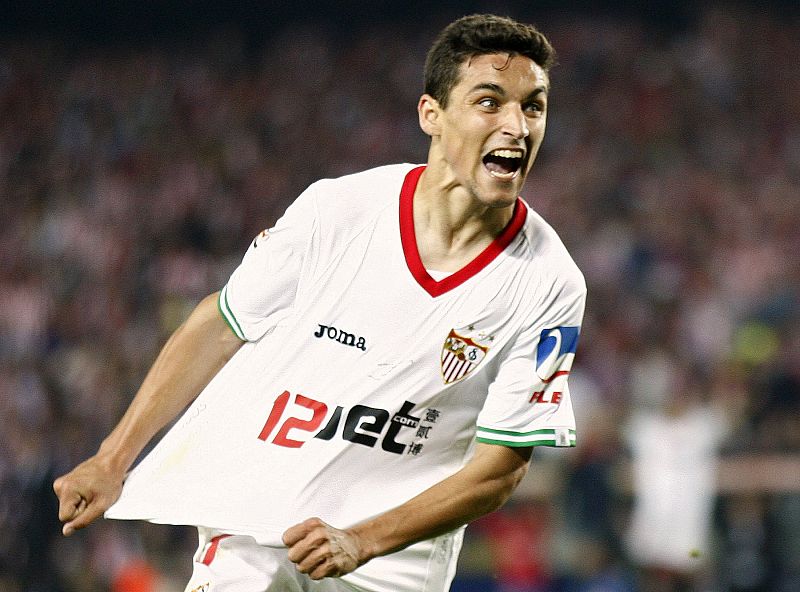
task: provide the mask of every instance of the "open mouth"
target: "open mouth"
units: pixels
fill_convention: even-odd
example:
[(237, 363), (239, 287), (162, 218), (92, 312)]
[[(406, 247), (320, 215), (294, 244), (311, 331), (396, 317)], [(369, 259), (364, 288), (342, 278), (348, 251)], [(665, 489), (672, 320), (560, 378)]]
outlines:
[(482, 159), (485, 167), (492, 176), (498, 178), (508, 180), (512, 179), (518, 175), (522, 166), (524, 154), (522, 150), (514, 149), (497, 149), (490, 152)]

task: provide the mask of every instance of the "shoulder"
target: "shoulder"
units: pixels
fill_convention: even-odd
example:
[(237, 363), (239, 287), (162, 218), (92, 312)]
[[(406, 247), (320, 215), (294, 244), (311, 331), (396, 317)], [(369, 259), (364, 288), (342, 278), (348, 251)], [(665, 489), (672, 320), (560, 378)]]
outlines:
[[(394, 164), (374, 168), (336, 178), (330, 178), (322, 179), (313, 184), (312, 187), (320, 201), (337, 200), (348, 200), (353, 201), (362, 200), (368, 196), (374, 201), (380, 203), (381, 199), (390, 200), (398, 197), (405, 178), (408, 172), (420, 165), (408, 164)], [(370, 206), (366, 202), (363, 206)]]
[(409, 164), (396, 164), (383, 166), (336, 178), (322, 179), (311, 185), (305, 193), (312, 200), (316, 226), (321, 238), (328, 248), (342, 241), (348, 241), (363, 230), (373, 225), (387, 213), (399, 211), (400, 194), (406, 175), (419, 165)]
[(358, 226), (363, 222), (374, 219), (377, 214), (398, 203), (400, 193), (406, 174), (419, 165), (409, 164), (393, 164), (370, 169), (336, 178), (321, 179), (310, 186), (306, 193), (310, 194), (314, 202), (314, 206), (320, 221), (324, 225), (332, 224), (336, 226)]

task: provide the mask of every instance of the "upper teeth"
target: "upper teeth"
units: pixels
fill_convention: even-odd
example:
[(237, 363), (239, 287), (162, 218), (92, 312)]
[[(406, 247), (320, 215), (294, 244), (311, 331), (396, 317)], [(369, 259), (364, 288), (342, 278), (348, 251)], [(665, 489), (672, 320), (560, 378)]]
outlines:
[(506, 158), (522, 158), (522, 150), (498, 149), (492, 151), (491, 154), (495, 156)]

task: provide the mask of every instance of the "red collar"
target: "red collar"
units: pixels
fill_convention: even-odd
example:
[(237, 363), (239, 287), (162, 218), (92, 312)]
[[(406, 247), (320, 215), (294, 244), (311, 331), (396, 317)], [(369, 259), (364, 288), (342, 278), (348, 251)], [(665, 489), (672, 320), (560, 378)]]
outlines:
[(429, 275), (420, 258), (413, 221), (413, 201), (416, 187), (425, 166), (420, 166), (409, 171), (404, 180), (400, 196), (400, 233), (404, 255), (410, 272), (416, 280), (432, 297), (436, 297), (457, 287), (478, 273), (493, 261), (513, 240), (524, 224), (527, 214), (527, 209), (520, 198), (517, 198), (511, 219), (498, 237), (467, 265), (438, 282)]

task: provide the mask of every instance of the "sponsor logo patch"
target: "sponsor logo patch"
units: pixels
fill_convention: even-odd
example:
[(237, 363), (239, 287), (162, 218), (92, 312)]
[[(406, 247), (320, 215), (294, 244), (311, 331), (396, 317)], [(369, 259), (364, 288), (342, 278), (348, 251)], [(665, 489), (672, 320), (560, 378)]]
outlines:
[(321, 324), (318, 323), (318, 329), (312, 334), (317, 338), (326, 337), (341, 344), (357, 348), (363, 351), (367, 349), (365, 338), (334, 327)]
[(580, 328), (576, 326), (562, 326), (554, 328), (542, 330), (536, 352), (536, 372), (539, 379), (546, 383), (551, 381), (558, 375), (567, 374), (572, 361), (567, 357), (574, 356), (577, 346)]

